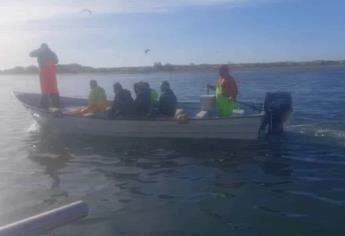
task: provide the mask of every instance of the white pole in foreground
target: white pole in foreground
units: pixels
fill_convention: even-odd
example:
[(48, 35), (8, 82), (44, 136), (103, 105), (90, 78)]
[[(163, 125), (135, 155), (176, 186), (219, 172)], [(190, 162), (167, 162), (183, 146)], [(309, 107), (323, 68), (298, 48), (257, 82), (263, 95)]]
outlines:
[(88, 208), (87, 204), (82, 201), (77, 201), (70, 204), (48, 211), (38, 215), (34, 216), (0, 227), (0, 236), (26, 236), (37, 235), (45, 232), (52, 229), (63, 225), (84, 217), (88, 216)]

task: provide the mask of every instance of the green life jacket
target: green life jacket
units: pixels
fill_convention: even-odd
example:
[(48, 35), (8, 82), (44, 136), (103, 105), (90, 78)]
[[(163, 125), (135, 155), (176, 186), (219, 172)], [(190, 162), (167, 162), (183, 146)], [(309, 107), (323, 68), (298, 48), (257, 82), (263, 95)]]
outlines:
[(106, 95), (104, 89), (98, 86), (94, 88), (90, 91), (90, 93), (88, 99), (88, 104), (89, 106), (96, 105), (102, 105), (106, 103)]
[(231, 116), (235, 106), (235, 103), (228, 98), (224, 96), (223, 89), (221, 85), (217, 83), (215, 92), (216, 100), (216, 105), (218, 113), (219, 118), (223, 118)]
[(153, 89), (151, 89), (150, 92), (150, 96), (151, 104), (156, 104), (158, 101), (158, 93)]

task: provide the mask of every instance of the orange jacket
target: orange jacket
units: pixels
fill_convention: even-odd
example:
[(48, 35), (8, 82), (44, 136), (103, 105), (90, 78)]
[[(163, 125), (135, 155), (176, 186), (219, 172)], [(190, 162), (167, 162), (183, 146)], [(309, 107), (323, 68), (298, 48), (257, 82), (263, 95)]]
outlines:
[(219, 73), (220, 77), (217, 83), (217, 84), (221, 86), (223, 90), (224, 96), (233, 98), (235, 100), (238, 94), (238, 90), (236, 82), (232, 76), (230, 76), (229, 71), (229, 69), (227, 65), (222, 65), (219, 69)]
[(40, 68), (39, 76), (40, 78), (41, 91), (43, 95), (55, 95), (59, 93), (57, 86), (56, 71), (56, 67), (54, 63), (48, 63), (44, 65)]

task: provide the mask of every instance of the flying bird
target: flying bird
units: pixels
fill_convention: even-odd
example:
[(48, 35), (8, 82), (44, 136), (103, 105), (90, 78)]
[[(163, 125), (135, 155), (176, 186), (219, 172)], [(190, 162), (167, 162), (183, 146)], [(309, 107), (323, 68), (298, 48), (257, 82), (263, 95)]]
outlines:
[(145, 52), (146, 55), (148, 53), (152, 50), (150, 49), (146, 49)]
[(94, 13), (89, 9), (84, 9), (80, 12), (85, 13), (83, 12), (90, 14), (91, 15)]

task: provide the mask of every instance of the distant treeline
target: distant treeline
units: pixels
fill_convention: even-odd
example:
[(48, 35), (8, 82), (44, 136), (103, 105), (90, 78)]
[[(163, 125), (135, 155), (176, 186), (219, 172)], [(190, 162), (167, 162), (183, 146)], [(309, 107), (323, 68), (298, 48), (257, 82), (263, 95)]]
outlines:
[[(211, 71), (216, 70), (217, 66), (216, 64), (194, 64), (192, 63), (188, 65), (176, 65), (168, 63), (164, 64), (157, 62), (152, 66), (130, 67), (120, 67), (98, 68), (87, 66), (83, 66), (79, 64), (61, 64), (57, 65), (57, 72), (61, 74), (66, 73), (66, 74), (91, 73), (145, 73), (160, 72), (199, 71)], [(262, 63), (228, 63), (231, 68), (263, 68), (286, 67), (309, 67), (332, 66), (345, 66), (345, 60), (336, 61), (326, 60), (317, 60), (319, 61), (297, 62), (284, 62)], [(38, 74), (38, 66), (29, 66), (27, 67), (16, 67), (9, 69), (1, 70), (0, 74)]]

